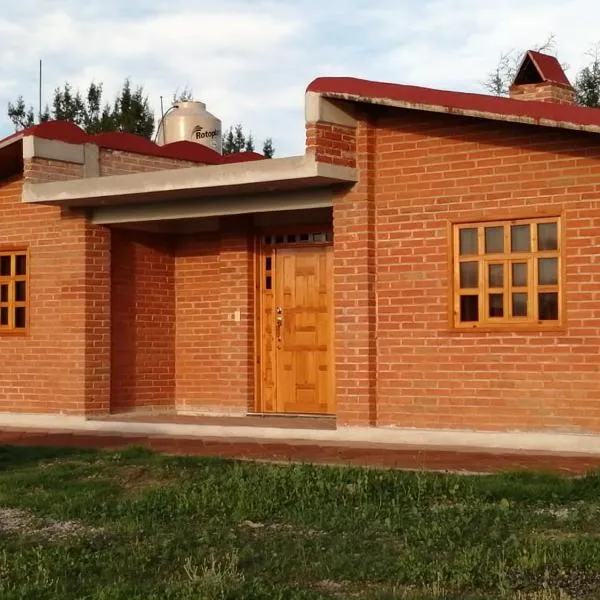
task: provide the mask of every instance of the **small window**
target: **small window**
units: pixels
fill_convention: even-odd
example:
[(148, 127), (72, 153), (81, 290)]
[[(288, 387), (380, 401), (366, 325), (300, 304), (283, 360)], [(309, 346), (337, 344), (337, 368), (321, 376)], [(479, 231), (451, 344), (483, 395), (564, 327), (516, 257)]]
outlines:
[(25, 251), (0, 252), (0, 333), (25, 331), (27, 327), (28, 315), (29, 310), (28, 305), (29, 296), (28, 289), (28, 255)]
[(561, 297), (563, 290), (561, 267), (563, 260), (559, 218), (545, 218), (514, 221), (479, 223), (454, 226), (454, 275), (455, 287), (453, 295), (454, 326), (458, 328), (539, 326), (543, 327), (560, 325), (563, 321)]

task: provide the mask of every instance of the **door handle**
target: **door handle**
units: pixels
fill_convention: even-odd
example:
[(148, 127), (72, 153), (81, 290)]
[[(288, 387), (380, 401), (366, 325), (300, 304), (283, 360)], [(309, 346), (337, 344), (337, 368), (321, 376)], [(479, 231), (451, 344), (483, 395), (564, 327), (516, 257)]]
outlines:
[(282, 327), (284, 318), (283, 315), (283, 309), (279, 305), (276, 309), (276, 336), (278, 344), (282, 341)]

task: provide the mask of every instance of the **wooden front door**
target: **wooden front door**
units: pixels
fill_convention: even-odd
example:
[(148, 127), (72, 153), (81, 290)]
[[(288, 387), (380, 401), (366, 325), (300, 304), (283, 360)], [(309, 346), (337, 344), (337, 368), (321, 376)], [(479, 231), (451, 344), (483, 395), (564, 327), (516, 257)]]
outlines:
[(323, 233), (323, 243), (302, 244), (298, 236), (280, 236), (285, 240), (292, 239), (296, 241), (262, 247), (262, 280), (260, 320), (261, 354), (259, 359), (260, 383), (258, 410), (262, 412), (309, 414), (334, 414), (332, 275), (332, 248)]

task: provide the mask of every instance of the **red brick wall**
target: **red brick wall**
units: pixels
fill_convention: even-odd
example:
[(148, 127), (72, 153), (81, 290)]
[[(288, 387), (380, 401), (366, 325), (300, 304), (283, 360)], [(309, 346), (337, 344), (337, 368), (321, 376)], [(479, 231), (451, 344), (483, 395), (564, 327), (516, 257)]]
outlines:
[[(375, 192), (376, 207), (377, 337), (378, 384), (377, 421), (378, 425), (480, 429), (555, 429), (600, 432), (600, 136), (409, 111), (381, 121), (376, 133)], [(566, 226), (566, 292), (567, 326), (563, 332), (500, 332), (486, 333), (450, 331), (448, 322), (449, 252), (448, 222), (454, 221), (536, 216), (541, 211), (562, 215)], [(338, 358), (338, 370), (356, 354), (350, 348)], [(338, 225), (344, 211), (338, 207)]]
[(525, 84), (515, 85), (510, 88), (510, 97), (514, 99), (529, 101), (530, 100), (548, 102), (560, 104), (573, 104), (575, 99), (575, 91), (569, 86), (552, 82), (544, 82), (533, 84)]
[(306, 126), (306, 151), (315, 155), (316, 159), (320, 162), (352, 167), (356, 167), (356, 129), (352, 127), (326, 123), (308, 123)]
[(111, 362), (111, 411), (170, 407), (174, 407), (175, 371), (175, 306), (174, 261), (170, 238), (157, 234), (114, 229), (112, 233), (112, 253), (111, 335), (112, 339)]
[(106, 149), (100, 149), (100, 176), (119, 175), (179, 168), (198, 166), (203, 166), (196, 162), (186, 161), (154, 156), (150, 156), (122, 151)]
[[(245, 218), (222, 219), (222, 231), (218, 234), (199, 233), (178, 239), (176, 247), (176, 301), (177, 323), (176, 346), (176, 403), (181, 410), (212, 413), (239, 414), (254, 408), (253, 348), (254, 339), (252, 238)], [(235, 311), (239, 311), (239, 321), (232, 319)]]
[(357, 130), (357, 166), (361, 175), (359, 183), (348, 193), (341, 193), (333, 202), (334, 252), (334, 309), (335, 313), (336, 395), (338, 422), (342, 425), (374, 425), (376, 421), (375, 379), (376, 375), (375, 348), (375, 205), (374, 189), (375, 129), (362, 121)]
[(77, 179), (83, 177), (83, 165), (58, 161), (36, 158), (24, 162), (24, 178), (32, 183), (42, 183), (54, 181), (63, 181)]
[[(30, 328), (25, 334), (17, 335), (0, 334), (0, 351), (3, 367), (0, 371), (0, 411), (81, 413), (104, 412), (108, 409), (108, 365), (109, 351), (107, 303), (108, 291), (107, 268), (109, 255), (106, 230), (89, 226), (81, 216), (71, 215), (61, 218), (59, 208), (21, 204), (22, 181), (20, 177), (0, 183), (0, 240), (4, 248), (27, 246), (29, 250)], [(25, 173), (39, 180), (54, 177), (68, 178), (76, 173), (63, 165), (43, 164), (26, 163)], [(42, 174), (47, 167), (50, 174)]]
[(221, 354), (222, 350), (220, 296), (221, 291), (219, 258), (220, 243), (218, 234), (195, 234), (178, 239), (175, 252), (175, 288), (177, 321), (176, 340), (176, 403), (181, 410), (190, 411), (204, 409), (213, 412), (217, 411), (221, 401)]

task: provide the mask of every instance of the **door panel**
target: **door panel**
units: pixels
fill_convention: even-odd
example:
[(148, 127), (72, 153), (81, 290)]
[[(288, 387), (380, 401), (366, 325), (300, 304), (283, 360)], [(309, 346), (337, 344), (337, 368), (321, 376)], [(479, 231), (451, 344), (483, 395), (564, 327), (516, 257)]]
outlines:
[[(263, 286), (261, 317), (261, 410), (287, 413), (310, 414), (332, 414), (334, 410), (332, 343), (333, 335), (331, 282), (332, 278), (332, 248), (328, 245), (288, 248), (274, 248), (271, 255), (272, 260), (263, 264), (270, 266), (271, 290)], [(267, 281), (264, 274), (262, 280)]]

